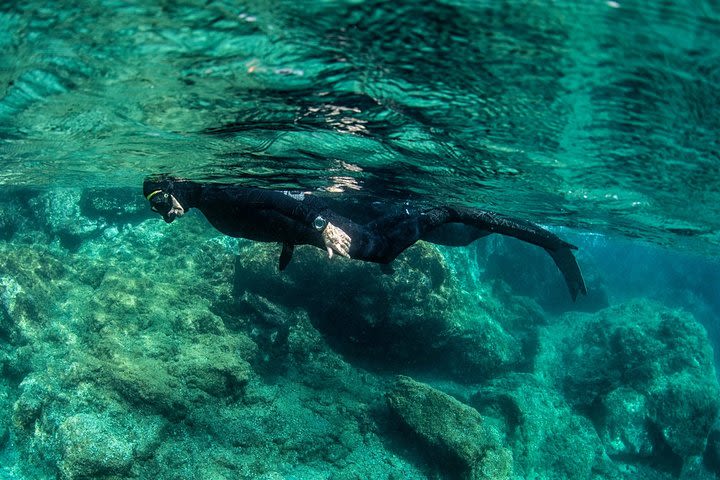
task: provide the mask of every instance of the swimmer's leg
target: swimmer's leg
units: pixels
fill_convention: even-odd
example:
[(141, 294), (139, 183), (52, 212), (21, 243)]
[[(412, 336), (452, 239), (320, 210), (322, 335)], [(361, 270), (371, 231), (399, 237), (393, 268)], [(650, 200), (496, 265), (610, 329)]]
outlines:
[(587, 289), (580, 269), (572, 250), (576, 251), (577, 247), (564, 241), (551, 232), (535, 224), (525, 220), (508, 217), (492, 212), (467, 208), (452, 208), (450, 216), (453, 220), (492, 233), (515, 237), (522, 241), (542, 247), (551, 257), (563, 276), (573, 300), (577, 299), (578, 293), (587, 294)]
[[(505, 216), (492, 212), (477, 209), (465, 208), (438, 207), (418, 213), (413, 212), (385, 217), (366, 225), (367, 230), (375, 233), (375, 237), (380, 237), (382, 242), (374, 242), (373, 248), (366, 251), (365, 259), (382, 263), (388, 263), (395, 259), (401, 252), (421, 239), (445, 245), (461, 245), (485, 235), (492, 233), (515, 237), (522, 241), (542, 247), (552, 258), (565, 280), (573, 300), (581, 293), (586, 294), (587, 290), (578, 264), (572, 252), (576, 247), (564, 241), (550, 231), (530, 222)], [(446, 236), (449, 232), (448, 227), (454, 224), (462, 224), (467, 228), (458, 230), (466, 236), (454, 243)]]
[(442, 207), (427, 210), (423, 212), (406, 210), (400, 213), (383, 217), (366, 225), (365, 230), (370, 233), (371, 239), (361, 254), (368, 260), (380, 263), (388, 263), (392, 261), (401, 253), (419, 240), (425, 235), (449, 221), (451, 213), (449, 209)]

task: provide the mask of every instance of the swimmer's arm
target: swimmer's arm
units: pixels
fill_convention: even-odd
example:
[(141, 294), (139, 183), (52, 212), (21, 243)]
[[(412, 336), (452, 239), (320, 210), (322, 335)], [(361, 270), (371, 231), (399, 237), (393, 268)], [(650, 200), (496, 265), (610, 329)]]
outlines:
[[(246, 196), (244, 200), (250, 208), (268, 209), (273, 210), (296, 221), (309, 228), (314, 228), (314, 222), (318, 217), (322, 217), (323, 212), (328, 212), (327, 208), (321, 208), (317, 205), (311, 206), (312, 202), (305, 202), (295, 197), (279, 191), (256, 189), (246, 191)], [(321, 231), (321, 236), (330, 258), (336, 253), (348, 258), (351, 239), (347, 233), (329, 221)]]
[(312, 227), (313, 222), (321, 213), (323, 209), (316, 206), (312, 206), (294, 197), (282, 192), (278, 191), (258, 189), (245, 189), (237, 200), (248, 208), (262, 210), (272, 210), (300, 223), (308, 227)]

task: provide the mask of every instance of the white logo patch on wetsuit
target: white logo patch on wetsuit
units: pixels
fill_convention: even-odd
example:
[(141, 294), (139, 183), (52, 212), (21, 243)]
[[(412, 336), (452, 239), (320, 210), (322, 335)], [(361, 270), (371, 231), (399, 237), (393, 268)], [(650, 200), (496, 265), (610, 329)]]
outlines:
[(290, 191), (282, 191), (280, 192), (298, 201), (303, 201), (305, 197), (305, 193), (304, 192)]

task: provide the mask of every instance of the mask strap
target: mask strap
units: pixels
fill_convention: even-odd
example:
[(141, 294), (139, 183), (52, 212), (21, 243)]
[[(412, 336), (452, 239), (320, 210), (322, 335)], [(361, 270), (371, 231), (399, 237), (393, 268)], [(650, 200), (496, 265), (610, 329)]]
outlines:
[(146, 198), (149, 202), (152, 198), (152, 197), (161, 192), (163, 190), (155, 190), (146, 196)]

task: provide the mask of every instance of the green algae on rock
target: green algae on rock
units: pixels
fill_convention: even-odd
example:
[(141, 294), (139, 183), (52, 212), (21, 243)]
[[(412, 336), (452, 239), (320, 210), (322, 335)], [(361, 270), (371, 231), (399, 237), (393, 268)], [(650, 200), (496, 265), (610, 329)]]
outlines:
[(307, 311), (311, 320), (334, 348), (356, 360), (380, 369), (424, 370), (435, 367), (454, 376), (460, 381), (475, 381), (512, 368), (524, 361), (522, 343), (510, 334), (505, 326), (517, 323), (514, 311), (500, 313), (491, 298), (480, 299), (469, 296), (452, 276), (447, 263), (435, 248), (426, 244), (418, 244), (395, 260), (395, 274), (383, 275), (377, 265), (338, 259), (328, 263), (324, 253), (312, 248), (298, 248), (295, 259), (282, 274), (277, 271), (277, 246), (262, 244), (247, 244), (242, 246), (235, 265), (235, 294), (239, 300), (239, 306), (247, 311), (263, 310), (260, 304), (269, 302), (287, 309), (302, 309)]
[[(164, 244), (164, 234), (143, 223), (132, 229), (119, 228), (113, 235), (87, 239), (70, 254), (60, 245), (50, 247), (3, 244), (1, 257), (8, 280), (3, 285), (3, 372), (15, 381), (6, 391), (14, 415), (0, 424), (24, 459), (16, 465), (28, 478), (174, 478), (179, 474), (251, 479), (273, 470), (312, 476), (330, 468), (341, 478), (375, 478), (379, 464), (396, 476), (405, 471), (409, 478), (423, 478), (416, 468), (384, 447), (369, 406), (381, 401), (376, 380), (358, 372), (327, 346), (302, 313), (283, 321), (287, 329), (285, 361), (289, 378), (276, 388), (265, 385), (255, 372), (262, 372), (263, 355), (249, 337), (256, 325), (273, 324), (272, 313), (285, 315), (283, 305), (265, 304), (270, 309), (245, 318), (232, 296), (233, 261), (226, 246), (190, 220), (189, 229)], [(161, 256), (156, 252), (160, 245), (167, 245)], [(281, 422), (281, 418), (295, 418), (293, 423)], [(275, 445), (271, 455), (267, 445)], [(236, 430), (223, 428), (235, 424)]]
[(11, 247), (0, 243), (0, 271), (4, 272), (0, 278), (0, 338), (4, 338), (13, 345), (23, 345), (31, 339), (41, 336), (49, 321), (48, 303), (57, 297), (63, 288), (68, 288), (71, 284), (67, 279), (68, 267), (46, 249), (23, 246)]
[[(12, 406), (9, 388), (6, 381), (4, 379), (0, 379), (0, 412), (7, 412), (11, 410)], [(4, 414), (0, 414), (0, 452), (4, 449), (6, 443), (9, 437), (10, 417)], [(3, 366), (5, 358), (4, 352), (0, 348), (0, 371), (4, 370)]]
[(704, 328), (688, 314), (651, 303), (639, 301), (606, 309), (592, 315), (566, 314), (563, 322), (547, 329), (541, 340), (541, 350), (536, 363), (538, 371), (561, 389), (568, 403), (591, 418), (612, 456), (625, 461), (635, 458), (650, 459), (672, 472), (680, 473), (685, 462), (703, 454), (709, 432), (720, 411), (720, 392), (712, 359), (712, 353)]
[(248, 363), (243, 359), (254, 356), (254, 344), (244, 336), (232, 335), (195, 335), (193, 343), (175, 341), (158, 332), (152, 342), (166, 341), (167, 347), (148, 352), (144, 349), (126, 348), (121, 351), (114, 351), (111, 357), (102, 359), (93, 370), (93, 375), (99, 382), (115, 391), (129, 402), (145, 409), (155, 409), (166, 417), (175, 418), (186, 415), (188, 410), (213, 398), (236, 397), (240, 395), (252, 372)]
[(388, 405), (406, 428), (429, 448), (436, 452), (438, 459), (447, 469), (448, 474), (471, 480), (489, 479), (498, 480), (513, 478), (513, 453), (503, 446), (499, 432), (475, 410), (450, 396), (422, 383), (400, 376), (387, 394)]
[(534, 375), (514, 373), (491, 380), (472, 396), (470, 404), (480, 412), (487, 423), (494, 425), (500, 433), (501, 442), (513, 450), (515, 478), (545, 478), (575, 480), (590, 480), (598, 478), (612, 478), (613, 467), (604, 454), (603, 446), (592, 424), (588, 419), (572, 410), (553, 386), (544, 383)]
[[(200, 216), (189, 213), (182, 224), (166, 225), (131, 212), (133, 223), (123, 224), (118, 204), (95, 191), (69, 197), (83, 207), (71, 211), (87, 216), (82, 225), (97, 224), (99, 230), (71, 245), (56, 241), (66, 226), (39, 222), (18, 224), (10, 243), (0, 243), (0, 403), (13, 413), (0, 419), (0, 442), (15, 449), (11, 470), (29, 478), (233, 478), (317, 477), (426, 479), (436, 477), (438, 451), (456, 463), (452, 473), (447, 467), (441, 475), (564, 478), (707, 478), (701, 458), (707, 424), (718, 410), (707, 337), (691, 317), (651, 304), (617, 307), (592, 315), (570, 314), (558, 323), (531, 299), (519, 297), (501, 282), (481, 283), (462, 266), (427, 245), (415, 246), (398, 259), (395, 275), (382, 275), (375, 265), (328, 259), (316, 249), (298, 247), (295, 261), (284, 273), (277, 272), (277, 247), (219, 237)], [(405, 379), (389, 386), (384, 372), (415, 374), (466, 401), (464, 405), (432, 387)], [(395, 429), (402, 411), (410, 420), (400, 436)], [(429, 406), (415, 400), (420, 391), (433, 401)], [(472, 431), (485, 440), (462, 443)]]
[(620, 387), (607, 394), (603, 402), (605, 416), (602, 429), (599, 433), (608, 454), (612, 457), (632, 456), (648, 458), (652, 455), (653, 445), (652, 432), (647, 429), (647, 401), (644, 395), (630, 387)]
[(60, 477), (69, 479), (115, 477), (130, 477), (132, 464), (150, 444), (159, 442), (159, 429), (146, 419), (141, 425), (123, 417), (114, 417), (108, 414), (80, 413), (65, 418), (58, 427), (57, 434), (61, 457), (59, 464)]

